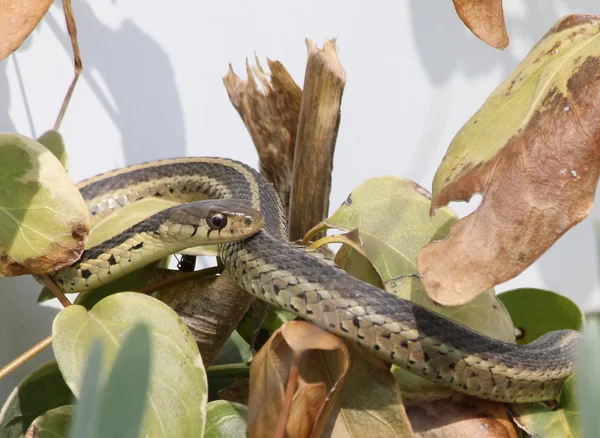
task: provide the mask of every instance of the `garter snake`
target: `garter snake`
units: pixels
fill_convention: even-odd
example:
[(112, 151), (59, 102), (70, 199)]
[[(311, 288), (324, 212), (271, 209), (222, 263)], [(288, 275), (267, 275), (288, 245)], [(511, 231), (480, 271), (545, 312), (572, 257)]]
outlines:
[[(565, 379), (573, 373), (575, 357), (580, 337), (579, 332), (567, 330), (552, 332), (527, 345), (518, 345), (502, 342), (482, 335), (444, 317), (352, 277), (317, 252), (287, 242), (286, 220), (278, 196), (272, 186), (258, 172), (240, 162), (218, 158), (183, 158), (157, 161), (116, 170), (79, 183), (79, 189), (88, 205), (94, 223), (122, 206), (147, 197), (156, 196), (184, 203), (205, 199), (237, 199), (264, 215), (264, 227), (250, 238), (220, 245), (219, 251), (226, 270), (242, 288), (259, 299), (296, 314), (343, 338), (356, 342), (379, 357), (435, 382), (479, 398), (503, 402), (530, 402), (556, 398)], [(75, 266), (54, 275), (65, 291), (81, 291), (95, 286), (95, 281), (105, 281), (110, 269), (99, 270), (92, 275), (83, 268), (100, 260), (105, 267), (113, 244), (108, 241), (90, 250)], [(132, 266), (140, 267), (148, 262), (137, 256)], [(146, 237), (138, 235), (137, 239), (145, 244)], [(122, 256), (127, 257), (126, 247)]]

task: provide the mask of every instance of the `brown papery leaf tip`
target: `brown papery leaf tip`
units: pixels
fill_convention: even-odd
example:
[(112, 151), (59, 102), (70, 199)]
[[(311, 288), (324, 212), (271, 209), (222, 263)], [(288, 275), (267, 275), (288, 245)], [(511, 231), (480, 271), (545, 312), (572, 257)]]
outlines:
[(509, 40), (505, 24), (502, 0), (453, 0), (455, 8), (459, 17), (467, 27), (471, 30), (474, 35), (487, 44), (499, 50), (503, 50), (509, 45)]

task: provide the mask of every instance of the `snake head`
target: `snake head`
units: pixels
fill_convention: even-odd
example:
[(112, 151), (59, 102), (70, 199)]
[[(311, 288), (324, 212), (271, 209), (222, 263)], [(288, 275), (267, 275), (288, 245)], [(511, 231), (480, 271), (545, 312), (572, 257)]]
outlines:
[(249, 237), (261, 229), (264, 224), (264, 216), (240, 200), (226, 199), (224, 200), (206, 200), (194, 202), (175, 207), (169, 220), (172, 223), (179, 224), (183, 226), (188, 225), (195, 227), (196, 231), (190, 238), (198, 234), (198, 238), (210, 239), (211, 243), (224, 243), (230, 241), (239, 240)]

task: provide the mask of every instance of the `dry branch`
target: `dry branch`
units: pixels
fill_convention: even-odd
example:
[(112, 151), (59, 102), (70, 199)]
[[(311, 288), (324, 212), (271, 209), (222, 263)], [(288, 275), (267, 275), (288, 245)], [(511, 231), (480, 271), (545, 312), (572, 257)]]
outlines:
[(63, 0), (63, 7), (67, 28), (71, 41), (74, 59), (74, 77), (68, 89), (53, 128), (55, 130), (59, 130), (76, 84), (83, 68), (78, 44), (77, 37), (77, 30), (71, 4), (71, 0)]
[[(302, 96), (302, 91), (281, 63), (276, 61), (267, 60), (271, 74), (265, 73), (256, 58), (257, 68), (252, 68), (247, 64), (248, 81), (244, 81), (234, 73), (231, 67), (223, 80), (231, 102), (240, 115), (248, 130), (259, 154), (261, 173), (275, 186), (287, 214), (291, 187), (295, 143)], [(261, 82), (262, 88), (257, 84), (257, 80)]]
[(295, 150), (292, 193), (290, 198), (289, 225), (289, 239), (294, 241), (302, 238), (305, 233), (327, 216), (331, 186), (331, 174), (333, 166), (333, 157), (340, 119), (340, 109), (342, 96), (346, 80), (345, 73), (337, 55), (335, 40), (327, 40), (322, 49), (318, 49), (311, 40), (307, 40), (308, 56)]

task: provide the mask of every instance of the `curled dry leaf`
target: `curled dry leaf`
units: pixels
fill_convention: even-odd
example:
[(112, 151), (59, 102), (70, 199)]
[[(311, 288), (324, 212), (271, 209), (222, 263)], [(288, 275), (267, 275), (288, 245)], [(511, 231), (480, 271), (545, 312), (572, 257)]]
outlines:
[(413, 435), (412, 427), (407, 416), (398, 385), (387, 364), (369, 353), (357, 347), (348, 345), (351, 356), (352, 366), (344, 382), (334, 411), (322, 436), (329, 436), (337, 438), (371, 436), (381, 438), (409, 437)]
[(421, 249), (418, 255), (418, 268), (427, 292), (433, 300), (446, 305), (457, 305), (467, 302), (486, 290), (516, 276), (530, 265), (564, 233), (588, 215), (592, 207), (600, 169), (600, 126), (597, 115), (600, 110), (600, 17), (588, 15), (572, 15), (562, 19), (544, 36), (505, 82), (500, 85), (454, 138), (434, 178), (432, 210), (456, 200), (468, 200), (475, 192), (483, 195), (482, 203), (476, 211), (454, 225), (447, 238)]
[(12, 133), (2, 133), (0, 137), (0, 178), (2, 182), (0, 188), (0, 276), (11, 276), (27, 274), (44, 274), (55, 271), (69, 265), (78, 260), (84, 248), (84, 243), (89, 230), (89, 213), (83, 198), (57, 158), (45, 147), (36, 141), (21, 135)]
[(250, 396), (248, 412), (248, 437), (273, 436), (283, 411), (285, 400), (285, 391), (292, 366), (297, 366), (299, 371), (298, 382), (293, 398), (286, 424), (287, 436), (291, 438), (297, 437), (320, 436), (325, 426), (334, 403), (339, 394), (341, 385), (350, 367), (350, 358), (347, 348), (339, 338), (309, 323), (302, 321), (292, 321), (277, 330), (252, 361), (250, 373)]
[(445, 400), (425, 403), (421, 405), (411, 404), (406, 410), (417, 438), (461, 438), (465, 437), (490, 438), (516, 438), (520, 436), (507, 414), (504, 404), (481, 400), (457, 394), (451, 401)]
[(465, 25), (480, 39), (492, 47), (503, 50), (508, 46), (509, 40), (506, 29), (502, 4), (502, 0), (453, 0), (454, 5), (458, 15)]
[(4, 1), (0, 2), (0, 61), (4, 59), (21, 46), (23, 42), (36, 27), (52, 4), (53, 0), (18, 0), (13, 1)]
[(231, 66), (223, 80), (231, 102), (240, 115), (250, 134), (260, 158), (260, 170), (274, 185), (287, 213), (291, 188), (295, 146), (302, 95), (302, 90), (279, 61), (266, 60), (271, 73), (267, 75), (256, 58), (257, 67), (251, 68), (247, 62), (248, 81), (244, 81), (234, 73)]

